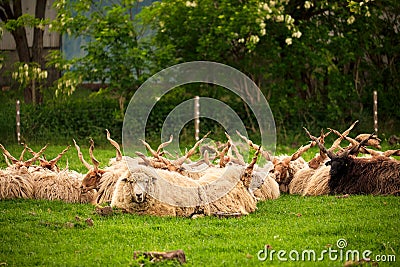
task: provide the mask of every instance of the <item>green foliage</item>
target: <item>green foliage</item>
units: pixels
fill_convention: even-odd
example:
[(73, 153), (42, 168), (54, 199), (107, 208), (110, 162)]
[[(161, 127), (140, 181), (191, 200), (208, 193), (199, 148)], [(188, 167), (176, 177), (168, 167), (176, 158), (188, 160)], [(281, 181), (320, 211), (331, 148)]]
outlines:
[[(58, 13), (56, 21), (38, 20), (27, 14), (0, 27), (10, 30), (18, 26), (37, 27), (42, 28), (48, 24), (55, 30), (72, 38), (81, 37), (87, 40), (82, 57), (67, 60), (59, 51), (50, 53), (47, 67), (53, 67), (62, 72), (62, 76), (51, 89), (42, 88), (46, 101), (57, 95), (57, 101), (66, 101), (82, 82), (100, 82), (102, 88), (97, 97), (118, 97), (117, 111), (113, 108), (107, 108), (111, 112), (100, 119), (102, 123), (113, 117), (120, 126), (128, 100), (138, 87), (151, 75), (161, 69), (177, 63), (195, 60), (207, 60), (225, 63), (245, 73), (257, 84), (268, 101), (276, 121), (279, 142), (283, 143), (302, 135), (302, 126), (307, 126), (311, 130), (330, 127), (336, 128), (360, 120), (359, 132), (370, 132), (372, 128), (372, 92), (377, 89), (378, 93), (380, 131), (386, 135), (397, 134), (400, 127), (400, 113), (397, 106), (400, 101), (400, 45), (398, 19), (400, 4), (396, 1), (263, 1), (259, 0), (241, 1), (195, 1), (173, 0), (158, 1), (143, 9), (141, 1), (127, 0), (109, 1), (66, 1), (60, 0), (53, 3)], [(178, 90), (160, 100), (151, 114), (146, 135), (152, 139), (158, 135), (165, 117), (179, 103), (196, 95), (213, 97), (225, 102), (236, 111), (252, 135), (257, 135), (253, 117), (240, 100), (215, 87), (206, 86), (202, 88), (189, 87), (184, 93)], [(67, 122), (67, 126), (55, 127), (61, 138), (84, 134), (97, 135), (96, 127), (79, 130)], [(68, 120), (63, 115), (51, 110), (57, 105), (51, 104), (31, 111), (46, 116), (45, 114), (58, 115), (63, 123)], [(205, 131), (212, 130), (223, 137), (223, 131), (213, 122), (205, 120), (202, 126)], [(34, 123), (27, 133), (30, 139), (41, 120), (28, 118), (24, 123)], [(47, 127), (48, 134), (39, 134), (41, 139), (51, 134), (56, 140), (52, 127)], [(92, 120), (94, 115), (85, 115), (75, 121)], [(192, 137), (192, 129), (185, 127), (184, 134)], [(12, 130), (11, 117), (3, 120)], [(55, 124), (56, 117), (44, 120)], [(9, 111), (3, 114), (13, 114)]]
[(104, 134), (105, 129), (109, 129), (113, 133), (117, 135), (117, 140), (120, 136), (122, 125), (122, 120), (119, 115), (119, 109), (118, 102), (114, 99), (99, 97), (95, 95), (87, 96), (86, 97), (70, 99), (66, 101), (59, 101), (38, 106), (26, 105), (21, 105), (21, 134), (25, 142), (32, 143), (36, 143), (40, 141), (60, 143), (70, 143), (72, 138), (79, 139), (88, 137), (97, 138), (105, 142)]
[(64, 76), (68, 77), (59, 81), (55, 92), (61, 93), (66, 92), (71, 93), (76, 88), (76, 84), (83, 81), (92, 82), (100, 82), (108, 93), (119, 97), (122, 103), (124, 99), (131, 95), (146, 79), (151, 72), (155, 62), (162, 61), (163, 52), (159, 53), (146, 41), (147, 30), (134, 15), (140, 8), (139, 2), (133, 1), (87, 1), (56, 1), (54, 5), (58, 12), (58, 19), (53, 25), (62, 33), (67, 34), (73, 38), (80, 36), (88, 39), (87, 44), (81, 48), (84, 52), (84, 56), (67, 61), (56, 54), (50, 64), (66, 65), (70, 66), (64, 69)]
[[(372, 123), (372, 91), (377, 89), (384, 106), (380, 112), (380, 118), (384, 121), (391, 120), (390, 132), (396, 132), (400, 115), (395, 103), (400, 101), (398, 65), (400, 54), (398, 48), (398, 26), (395, 21), (398, 11), (398, 4), (391, 1), (339, 2), (325, 1), (269, 1), (250, 1), (245, 4), (231, 1), (221, 1), (215, 2), (170, 0), (155, 3), (141, 14), (151, 23), (155, 33), (155, 43), (161, 47), (167, 44), (175, 48), (175, 56), (181, 62), (196, 60), (207, 60), (221, 62), (237, 68), (248, 75), (258, 85), (268, 100), (275, 118), (280, 133), (292, 131), (306, 125), (317, 129), (331, 125), (348, 124), (357, 119), (365, 123), (363, 130), (370, 131)], [(248, 126), (251, 120), (248, 116), (245, 120)]]
[(6, 30), (11, 32), (16, 30), (17, 28), (22, 27), (29, 27), (33, 28), (36, 27), (41, 29), (45, 29), (43, 28), (50, 23), (50, 20), (46, 19), (41, 19), (37, 18), (32, 15), (28, 14), (24, 14), (15, 19), (11, 19), (9, 18), (5, 24), (4, 22), (4, 27)]

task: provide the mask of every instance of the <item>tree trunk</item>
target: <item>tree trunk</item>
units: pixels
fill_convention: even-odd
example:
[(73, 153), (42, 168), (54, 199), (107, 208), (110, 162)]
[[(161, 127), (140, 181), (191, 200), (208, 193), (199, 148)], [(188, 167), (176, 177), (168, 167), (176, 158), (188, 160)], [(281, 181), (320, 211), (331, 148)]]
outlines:
[[(24, 63), (37, 62), (43, 70), (45, 66), (45, 62), (43, 54), (43, 40), (44, 30), (34, 27), (32, 50), (30, 50), (27, 38), (25, 27), (18, 27), (11, 32), (16, 44), (16, 50), (18, 55), (19, 61)], [(1, 10), (0, 15), (1, 20), (5, 23), (9, 20), (16, 20), (23, 15), (22, 5), (21, 0), (14, 0), (12, 1), (0, 1)], [(29, 85), (24, 91), (24, 98), (26, 103), (36, 103), (43, 98), (40, 91), (32, 92), (36, 88)], [(35, 8), (35, 17), (39, 19), (44, 19), (45, 17), (46, 4), (47, 0), (37, 0)], [(34, 94), (35, 99), (32, 98)]]
[[(18, 54), (19, 60), (19, 61), (28, 63), (29, 61), (30, 63), (30, 56), (28, 43), (26, 33), (26, 31), (24, 27), (19, 27), (10, 33), (13, 35), (16, 45), (16, 49)], [(13, 2), (12, 8), (11, 10), (11, 5), (9, 2), (6, 10), (6, 19), (18, 19), (18, 17), (22, 16), (22, 9), (21, 0), (16, 0), (14, 1)], [(4, 2), (3, 5), (7, 5)], [(6, 22), (8, 21), (3, 21)]]
[[(31, 59), (28, 42), (25, 27), (19, 27), (12, 31), (11, 32), (15, 41), (18, 57), (20, 62), (29, 63)], [(7, 11), (7, 19), (18, 19), (18, 17), (22, 16), (22, 7), (21, 0), (16, 0), (12, 2), (12, 10), (11, 7), (11, 3), (8, 3)], [(29, 86), (24, 89), (24, 98), (26, 104), (32, 102), (32, 92)]]
[(26, 31), (24, 27), (20, 27), (16, 29), (17, 30), (11, 32), (14, 38), (16, 44), (16, 48), (18, 55), (19, 61), (22, 62), (29, 63), (30, 61), (30, 56), (28, 43), (26, 35)]
[[(43, 40), (44, 30), (41, 29), (35, 26), (34, 30), (32, 50), (32, 61), (38, 63), (41, 69), (45, 69), (45, 62), (43, 54)], [(44, 19), (45, 17), (46, 4), (46, 0), (37, 0), (36, 2), (35, 13), (35, 17), (39, 19)], [(42, 101), (42, 94), (40, 91), (34, 92), (35, 88), (36, 88), (34, 84), (33, 84), (31, 89), (32, 91), (32, 103), (34, 104)], [(33, 83), (35, 82), (34, 80)]]

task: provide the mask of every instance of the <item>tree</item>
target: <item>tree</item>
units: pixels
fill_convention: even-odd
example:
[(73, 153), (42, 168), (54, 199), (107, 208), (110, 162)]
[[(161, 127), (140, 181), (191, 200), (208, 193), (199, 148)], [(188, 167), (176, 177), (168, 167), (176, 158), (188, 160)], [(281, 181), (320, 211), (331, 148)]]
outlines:
[[(45, 18), (45, 14), (46, 0), (36, 0), (35, 15), (33, 16), (27, 14), (23, 14), (21, 0), (2, 0), (0, 3), (0, 17), (5, 29), (11, 33), (15, 41), (17, 51), (19, 60), (23, 65), (35, 62), (34, 65), (39, 65), (41, 69), (45, 69), (45, 61), (43, 51), (43, 41), (44, 27), (48, 22)], [(25, 102), (30, 103), (36, 103), (40, 97), (39, 94), (35, 92), (35, 85), (26, 87), (24, 97), (25, 95)], [(32, 49), (29, 48), (26, 31), (26, 27), (34, 27), (33, 36), (33, 42)]]
[(267, 1), (252, 0), (220, 1), (211, 0), (199, 1), (166, 0), (156, 3), (146, 10), (146, 16), (152, 24), (156, 42), (160, 47), (167, 44), (174, 47), (176, 57), (182, 61), (199, 60), (210, 60), (228, 64), (237, 68), (247, 74), (257, 83), (269, 101), (279, 128), (298, 128), (305, 124), (318, 128), (340, 123), (346, 124), (358, 118), (365, 123), (371, 121), (372, 112), (368, 107), (371, 100), (373, 88), (382, 91), (380, 101), (386, 103), (382, 116), (400, 118), (400, 114), (396, 107), (395, 101), (400, 101), (399, 86), (399, 41), (398, 30), (399, 5), (393, 1)]
[[(86, 0), (82, 1), (58, 1), (54, 3), (58, 11), (58, 21), (54, 26), (62, 33), (74, 38), (79, 36), (88, 39), (88, 43), (80, 48), (85, 52), (84, 56), (67, 61), (62, 55), (53, 54), (53, 58), (50, 63), (64, 70), (64, 76), (59, 80), (56, 90), (56, 94), (69, 94), (73, 92), (78, 84), (84, 81), (91, 82), (100, 82), (103, 88), (101, 92), (116, 96), (119, 100), (122, 113), (124, 112), (124, 100), (135, 91), (151, 72), (151, 69), (155, 67), (152, 60), (156, 53), (146, 40), (146, 30), (139, 20), (134, 17), (140, 8), (139, 1), (95, 1)], [(161, 55), (158, 60), (162, 59)]]

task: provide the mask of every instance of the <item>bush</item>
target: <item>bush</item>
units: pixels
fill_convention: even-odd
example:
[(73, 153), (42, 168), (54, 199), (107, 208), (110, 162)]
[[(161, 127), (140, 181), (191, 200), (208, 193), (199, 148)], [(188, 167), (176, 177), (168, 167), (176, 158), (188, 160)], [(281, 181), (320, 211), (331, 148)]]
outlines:
[(122, 120), (118, 119), (119, 110), (118, 101), (114, 99), (93, 96), (84, 98), (71, 98), (66, 101), (49, 103), (45, 105), (21, 105), (21, 132), (24, 142), (31, 143), (45, 142), (64, 143), (70, 143), (73, 138), (77, 140), (90, 137), (94, 139), (98, 139), (101, 144), (102, 140), (106, 143), (105, 133), (105, 129), (109, 129), (116, 138), (120, 136), (122, 125)]

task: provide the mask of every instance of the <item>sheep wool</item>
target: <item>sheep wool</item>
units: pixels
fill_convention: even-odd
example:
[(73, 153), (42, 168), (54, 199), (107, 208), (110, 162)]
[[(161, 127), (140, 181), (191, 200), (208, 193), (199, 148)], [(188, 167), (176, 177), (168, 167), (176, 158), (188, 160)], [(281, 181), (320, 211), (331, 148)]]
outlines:
[(314, 174), (316, 170), (311, 168), (306, 167), (296, 172), (292, 180), (289, 185), (289, 193), (292, 194), (303, 194), (304, 190), (307, 186), (310, 180), (312, 175)]
[[(36, 199), (59, 200), (64, 201), (70, 203), (81, 203), (81, 188), (80, 190), (81, 181), (79, 178), (72, 175), (69, 175), (69, 171), (64, 170), (59, 172), (50, 171), (50, 170), (41, 169), (36, 171), (32, 172), (34, 179), (34, 196)], [(90, 202), (94, 194), (93, 192), (88, 192), (83, 198), (83, 202)]]
[(25, 170), (11, 170), (13, 169), (0, 170), (0, 200), (20, 198), (33, 198), (34, 192), (34, 188), (33, 184), (34, 182), (32, 177), (27, 171), (25, 167), (22, 168)]
[(268, 173), (262, 185), (254, 191), (254, 194), (257, 199), (261, 201), (268, 200), (276, 199), (279, 198), (280, 194), (279, 185)]
[[(192, 215), (201, 213), (207, 215), (218, 212), (247, 214), (256, 210), (256, 200), (243, 185), (240, 180), (240, 176), (244, 171), (243, 167), (215, 168), (210, 168), (201, 176), (199, 180), (194, 180), (175, 172), (139, 165), (123, 174), (117, 182), (115, 188), (110, 206), (121, 208), (133, 213), (154, 215), (161, 216), (176, 216), (191, 217)], [(192, 194), (181, 194), (165, 190), (167, 184), (176, 186), (175, 189), (191, 190)], [(199, 205), (195, 207), (185, 207), (186, 201), (193, 201)], [(165, 204), (158, 199), (168, 200), (165, 202), (174, 204)], [(217, 196), (221, 191), (226, 193)]]
[(329, 183), (330, 177), (330, 166), (320, 166), (314, 173), (310, 178), (303, 192), (304, 197), (305, 196), (311, 196), (326, 195), (330, 193)]

